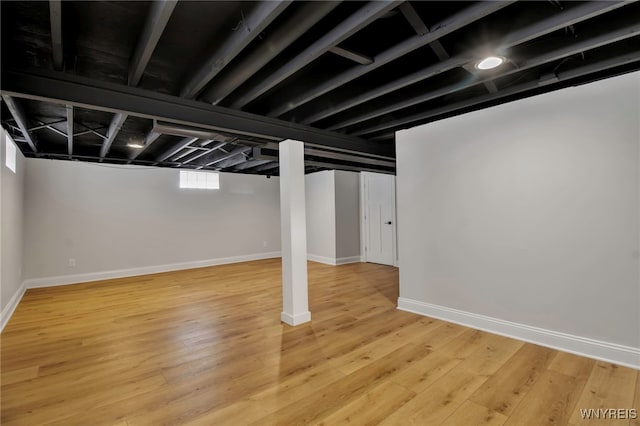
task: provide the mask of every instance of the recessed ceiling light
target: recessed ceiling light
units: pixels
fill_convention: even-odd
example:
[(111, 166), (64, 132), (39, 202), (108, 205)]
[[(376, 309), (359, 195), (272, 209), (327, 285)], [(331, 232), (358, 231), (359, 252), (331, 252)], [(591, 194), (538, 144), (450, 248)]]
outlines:
[(144, 148), (144, 144), (137, 142), (129, 142), (131, 143), (127, 143), (127, 146), (131, 148), (139, 149)]
[(486, 70), (495, 68), (499, 66), (504, 62), (504, 58), (496, 56), (490, 56), (485, 58), (476, 64), (476, 68), (480, 70)]

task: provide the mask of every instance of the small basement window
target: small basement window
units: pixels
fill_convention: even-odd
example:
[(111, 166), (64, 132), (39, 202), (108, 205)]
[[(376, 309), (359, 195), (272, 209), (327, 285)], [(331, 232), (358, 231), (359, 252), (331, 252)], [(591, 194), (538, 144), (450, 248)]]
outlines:
[(197, 189), (219, 189), (219, 174), (217, 173), (193, 171), (180, 170), (180, 188)]
[(6, 159), (5, 160), (6, 167), (7, 167), (14, 173), (16, 173), (16, 147), (13, 141), (8, 134), (6, 135), (5, 150)]

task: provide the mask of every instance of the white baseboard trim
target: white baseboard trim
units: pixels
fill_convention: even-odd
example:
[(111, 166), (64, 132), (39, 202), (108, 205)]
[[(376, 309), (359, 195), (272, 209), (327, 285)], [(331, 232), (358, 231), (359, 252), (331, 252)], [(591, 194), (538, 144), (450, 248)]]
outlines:
[(340, 265), (354, 263), (360, 263), (361, 261), (361, 257), (359, 256), (350, 256), (352, 257), (347, 257), (337, 258), (336, 261), (336, 265)]
[(25, 280), (24, 280), (17, 290), (11, 298), (8, 303), (5, 307), (0, 313), (0, 332), (2, 331), (8, 322), (22, 298), (27, 288)]
[(307, 255), (307, 259), (311, 261), (312, 261), (329, 265), (336, 265), (335, 260), (335, 258), (326, 257), (308, 253)]
[(293, 315), (285, 312), (281, 312), (281, 321), (291, 326), (294, 326), (311, 321), (311, 315), (309, 311)]
[(633, 368), (640, 369), (640, 348), (636, 348), (563, 333), (499, 319), (406, 298), (398, 298), (398, 309), (462, 325), (500, 335), (579, 355)]
[(332, 258), (308, 253), (307, 258), (308, 260), (329, 265), (333, 265), (333, 266), (352, 263), (356, 263), (361, 262), (361, 256), (356, 256), (337, 258)]
[(242, 262), (282, 257), (280, 252), (270, 252), (266, 253), (261, 253), (205, 260), (193, 261), (170, 264), (106, 271), (89, 273), (38, 278), (25, 280), (26, 288), (37, 288), (80, 283), (110, 279), (127, 277), (197, 268)]

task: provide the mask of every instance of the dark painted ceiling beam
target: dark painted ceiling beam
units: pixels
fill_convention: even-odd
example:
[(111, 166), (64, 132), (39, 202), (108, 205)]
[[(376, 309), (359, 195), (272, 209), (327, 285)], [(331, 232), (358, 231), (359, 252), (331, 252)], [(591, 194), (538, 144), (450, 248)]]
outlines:
[(490, 93), (497, 93), (498, 91), (498, 89), (493, 80), (489, 80), (487, 81), (483, 81), (482, 83), (485, 87)]
[(266, 114), (271, 117), (277, 117), (343, 85), (413, 51), (461, 28), (485, 17), (513, 3), (513, 1), (497, 1), (495, 2), (481, 2), (473, 5), (447, 18), (434, 26), (435, 30), (423, 36), (416, 35), (387, 49), (373, 58), (374, 62), (366, 66), (356, 66), (340, 73), (320, 84), (316, 85), (292, 99), (284, 100), (279, 107), (273, 109)]
[[(332, 105), (332, 107), (320, 111), (301, 121), (306, 124), (310, 124), (379, 97), (453, 69), (466, 65), (479, 59), (478, 54), (472, 53), (481, 51), (483, 47), (479, 46), (469, 52), (465, 52), (395, 80), (362, 93), (346, 101)], [(556, 13), (548, 18), (531, 24), (522, 28), (494, 43), (498, 50), (503, 51), (532, 39), (555, 31), (562, 26), (559, 22), (576, 23), (587, 19), (597, 13), (604, 13), (624, 5), (624, 2), (589, 2), (571, 9)]]
[(262, 1), (245, 17), (240, 22), (240, 29), (231, 32), (229, 37), (219, 51), (214, 52), (188, 81), (181, 91), (180, 96), (189, 99), (196, 97), (207, 84), (230, 62), (283, 11), (290, 3), (290, 1)]
[(37, 126), (33, 126), (27, 129), (31, 132), (45, 128), (56, 124), (64, 123), (68, 122), (67, 121), (66, 117), (65, 119), (54, 121), (55, 122), (45, 123)]
[[(228, 143), (226, 142), (219, 142), (214, 146), (207, 146), (214, 141), (203, 141), (200, 147), (196, 147), (192, 146), (188, 147), (181, 152), (172, 157), (170, 161), (175, 162), (177, 161), (181, 164), (185, 164), (190, 162), (205, 155), (209, 154), (215, 150), (222, 148)], [(195, 155), (191, 154), (198, 153)]]
[(177, 0), (160, 0), (151, 2), (150, 9), (142, 31), (130, 62), (128, 78), (128, 84), (131, 86), (137, 86), (164, 30), (177, 4)]
[[(64, 132), (50, 125), (46, 125), (45, 128), (65, 138), (67, 138), (67, 134)], [(38, 122), (40, 122), (39, 120)]]
[(557, 12), (546, 19), (532, 24), (528, 26), (523, 26), (505, 36), (499, 43), (499, 47), (509, 47), (529, 41), (548, 33), (568, 27), (575, 24), (595, 17), (619, 8), (633, 3), (633, 1), (589, 1), (582, 4)]
[(330, 49), (337, 45), (398, 5), (396, 1), (384, 0), (368, 2), (346, 19), (341, 22), (319, 39), (270, 75), (256, 83), (248, 89), (241, 92), (240, 96), (232, 102), (231, 107), (239, 109), (268, 91), (325, 53)]
[(413, 28), (417, 35), (421, 36), (427, 34), (429, 31), (423, 20), (420, 17), (413, 7), (409, 2), (404, 2), (399, 8), (399, 9), (405, 18)]
[[(79, 122), (74, 122), (87, 130), (72, 133), (74, 137), (80, 136), (91, 133), (103, 139), (106, 139), (106, 136), (101, 134), (97, 131), (105, 127), (91, 128)], [(67, 123), (70, 121), (66, 118), (62, 120), (53, 121), (53, 122), (38, 124), (40, 125), (30, 127), (28, 130), (30, 132), (46, 128), (50, 128), (56, 124)], [(14, 126), (12, 126), (18, 130), (21, 130)]]
[(272, 162), (272, 160), (249, 160), (235, 167), (233, 171), (249, 170)]
[[(305, 158), (309, 157), (324, 158), (345, 161), (362, 164), (381, 166), (391, 168), (395, 168), (395, 161), (387, 161), (369, 157), (317, 149), (305, 147), (304, 152)], [(261, 147), (254, 147), (252, 151), (252, 158), (259, 160), (266, 160), (277, 161), (278, 157), (273, 150), (269, 150), (265, 153)]]
[[(532, 90), (540, 87), (541, 83), (537, 80), (512, 86), (496, 93), (492, 93), (479, 96), (461, 101), (428, 111), (415, 114), (396, 120), (363, 129), (357, 132), (359, 134), (366, 134), (375, 133), (390, 129), (394, 130), (376, 136), (376, 140), (388, 137), (392, 137), (397, 130), (412, 127), (430, 118), (465, 108)], [(553, 82), (560, 82), (572, 79), (635, 62), (640, 62), (640, 49), (632, 52), (615, 56), (615, 57), (595, 62), (563, 72), (557, 74)]]
[(150, 146), (162, 136), (162, 133), (157, 132), (152, 129), (152, 130), (148, 132), (144, 138), (143, 147), (139, 148), (133, 150), (129, 158), (128, 164), (137, 159), (144, 151), (146, 149)]
[(231, 151), (215, 158), (210, 161), (206, 159), (206, 163), (200, 165), (195, 168), (199, 170), (201, 169), (212, 166), (233, 157), (238, 155), (242, 155), (246, 154), (251, 151), (252, 148), (248, 147), (238, 147)]
[(265, 36), (258, 47), (249, 54), (243, 54), (233, 62), (231, 72), (225, 72), (212, 81), (202, 94), (201, 99), (212, 104), (216, 105), (224, 99), (265, 65), (319, 21), (338, 5), (340, 1), (320, 1), (318, 2), (309, 2), (298, 7), (286, 22)]
[(212, 131), (208, 129), (198, 128), (159, 121), (154, 119), (153, 126), (149, 132), (145, 141), (143, 148), (136, 150), (135, 157), (131, 157), (131, 161), (135, 160), (138, 157), (154, 142), (157, 140), (160, 135), (182, 136), (187, 138), (206, 139), (212, 140), (220, 135), (216, 132)]
[[(206, 155), (210, 154), (215, 151), (223, 148), (228, 143), (224, 142), (220, 142), (206, 150), (201, 150), (203, 151), (193, 156), (188, 158), (180, 163), (183, 164), (187, 164)], [(192, 152), (188, 153), (187, 154), (187, 155), (191, 154), (196, 151), (195, 148)], [(180, 158), (182, 157), (177, 157)]]
[(345, 58), (353, 61), (362, 65), (368, 65), (373, 63), (373, 59), (370, 57), (338, 46), (334, 46), (334, 47), (330, 49), (330, 52)]
[(107, 135), (107, 139), (103, 141), (101, 148), (100, 155), (101, 160), (106, 156), (109, 151), (114, 140), (128, 116), (127, 114), (121, 112), (117, 112), (112, 118), (108, 130)]
[(73, 106), (66, 106), (67, 126), (67, 135), (68, 155), (71, 157), (73, 154), (74, 130), (74, 111)]
[(76, 122), (76, 125), (77, 124), (86, 129), (86, 130), (74, 133), (74, 137), (75, 137), (90, 133), (95, 135), (99, 137), (105, 141), (108, 137), (102, 134), (97, 131), (106, 127), (102, 126), (97, 128), (91, 128), (85, 125), (80, 122)]
[[(385, 173), (393, 173), (396, 166), (395, 162), (391, 163), (381, 164), (376, 160), (366, 159), (373, 162), (365, 161), (361, 158), (357, 160), (343, 157), (336, 153), (324, 153), (314, 152), (315, 155), (310, 154), (307, 148), (305, 148), (305, 158), (304, 163), (306, 167), (318, 167), (335, 170), (342, 170), (365, 171)], [(270, 150), (263, 152), (261, 148), (253, 148), (253, 153), (252, 157), (255, 159), (275, 162), (274, 166), (267, 165), (255, 168), (254, 171), (260, 171), (267, 170), (278, 167), (278, 158), (277, 154), (274, 150)], [(320, 154), (329, 154), (324, 158), (329, 158), (348, 161), (359, 162), (363, 164), (379, 165), (387, 168), (380, 169), (370, 167), (366, 167), (359, 165), (347, 165), (336, 163), (322, 161), (315, 159), (309, 159), (308, 156), (325, 156)]]
[(495, 79), (524, 71), (544, 64), (552, 62), (629, 38), (640, 35), (640, 24), (634, 18), (630, 24), (617, 26), (615, 30), (600, 35), (584, 38), (577, 42), (548, 51), (536, 57), (531, 57), (518, 64), (518, 68), (511, 68), (506, 71), (484, 77), (478, 77), (462, 83), (456, 83), (441, 87), (433, 91), (404, 99), (366, 112), (350, 119), (343, 120), (329, 127), (330, 130), (341, 129), (415, 105), (449, 94), (463, 90), (480, 83), (485, 84), (490, 83)]
[(235, 167), (248, 162), (249, 158), (244, 155), (246, 154), (239, 154), (237, 155), (217, 164), (216, 167), (219, 170), (223, 170), (231, 168), (235, 168)]
[(180, 151), (187, 147), (191, 144), (199, 140), (198, 138), (194, 137), (188, 137), (184, 138), (163, 153), (159, 155), (156, 159), (157, 162), (161, 162), (172, 156), (176, 154)]
[(59, 73), (35, 74), (17, 71), (3, 70), (0, 89), (6, 95), (116, 113), (127, 114), (150, 119), (157, 119), (177, 124), (199, 127), (240, 135), (254, 136), (275, 141), (290, 139), (303, 141), (307, 145), (321, 146), (348, 152), (361, 152), (388, 158), (395, 158), (393, 146), (383, 145), (346, 135), (230, 109), (126, 86), (96, 81), (82, 77)]
[(157, 120), (154, 120), (153, 126), (150, 132), (167, 135), (179, 136), (203, 139), (213, 139), (220, 136), (217, 132), (206, 129), (188, 126), (174, 124)]
[[(64, 153), (40, 152), (31, 155), (37, 158), (51, 158), (55, 159), (68, 160), (69, 158), (68, 154)], [(96, 161), (100, 161), (100, 157), (97, 155), (82, 155), (74, 154), (72, 159), (77, 160)], [(123, 158), (110, 158), (109, 161), (111, 163), (116, 163), (126, 164), (127, 159)], [(147, 165), (152, 166), (154, 163), (151, 161), (146, 161), (142, 160), (138, 162), (142, 165)]]
[(206, 153), (208, 152), (203, 150), (199, 150), (196, 148), (188, 148), (183, 151), (183, 152), (175, 154), (174, 157), (169, 160), (169, 161), (176, 162), (185, 157), (195, 152), (199, 151), (202, 153)]
[(28, 129), (27, 120), (21, 105), (9, 95), (3, 94), (2, 97), (10, 112), (18, 127), (23, 135), (24, 139), (28, 144), (33, 152), (37, 152), (36, 144), (35, 139), (31, 133)]
[(342, 102), (333, 103), (330, 108), (323, 109), (301, 120), (306, 124), (311, 124), (342, 112), (384, 95), (401, 89), (415, 83), (422, 81), (460, 66), (461, 62), (466, 63), (471, 59), (467, 54), (461, 54), (430, 66), (418, 71), (363, 92)]
[(450, 70), (459, 66), (463, 56), (465, 61), (469, 60), (468, 55), (459, 55), (454, 58), (451, 58), (405, 76), (363, 92), (357, 96), (352, 97), (342, 102), (333, 103), (331, 107), (323, 109), (301, 120), (306, 124), (311, 124), (357, 106), (363, 103), (384, 95), (395, 91), (407, 86)]
[(311, 148), (305, 148), (304, 153), (305, 157), (309, 156), (333, 159), (346, 161), (363, 164), (375, 165), (393, 168), (395, 168), (395, 161), (390, 161), (364, 157), (351, 154), (339, 153), (322, 150)]
[(161, 133), (153, 132), (149, 132), (146, 136), (144, 142), (145, 147), (147, 147), (156, 141), (162, 135)]
[(61, 71), (63, 67), (63, 49), (62, 26), (62, 21), (61, 0), (49, 0), (49, 7), (50, 22), (51, 36), (52, 58), (54, 70)]
[(270, 163), (253, 168), (252, 172), (262, 172), (267, 170), (271, 170), (279, 168), (279, 161), (275, 161)]
[[(253, 166), (249, 168), (245, 168), (245, 170), (251, 170), (251, 173), (262, 173), (269, 175), (278, 175), (279, 163), (278, 158), (274, 156), (266, 156), (263, 158), (271, 158), (271, 160), (259, 160), (261, 161), (265, 161), (265, 164), (258, 166)], [(342, 166), (334, 164), (315, 161), (305, 160), (305, 173), (307, 173), (319, 169), (342, 169)], [(379, 172), (381, 170), (356, 167), (345, 166), (344, 170), (363, 171), (372, 171)], [(264, 173), (268, 171), (273, 171), (273, 173)]]
[(434, 40), (434, 41), (429, 44), (429, 45), (432, 50), (436, 55), (441, 62), (450, 58), (451, 57), (439, 40)]
[(333, 170), (338, 170), (355, 171), (357, 172), (362, 171), (366, 171), (380, 173), (391, 174), (395, 174), (395, 169), (391, 170), (387, 169), (381, 169), (365, 167), (357, 166), (352, 166), (320, 161), (312, 160), (305, 160), (305, 166), (310, 166), (330, 169)]

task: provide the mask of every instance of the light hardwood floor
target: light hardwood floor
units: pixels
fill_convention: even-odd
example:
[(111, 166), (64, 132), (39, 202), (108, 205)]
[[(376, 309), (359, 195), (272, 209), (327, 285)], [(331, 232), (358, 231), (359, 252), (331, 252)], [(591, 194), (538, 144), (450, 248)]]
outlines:
[[(579, 408), (640, 408), (640, 382), (638, 371), (395, 310), (398, 282), (397, 269), (373, 264), (354, 264), (335, 267), (309, 262), (311, 323), (293, 328), (280, 323), (280, 260), (267, 260), (185, 271), (28, 291), (1, 336), (2, 424), (117, 425), (191, 424), (196, 425), (342, 424), (429, 425), (528, 425), (581, 423)], [(586, 421), (590, 425), (640, 425), (640, 420)]]

